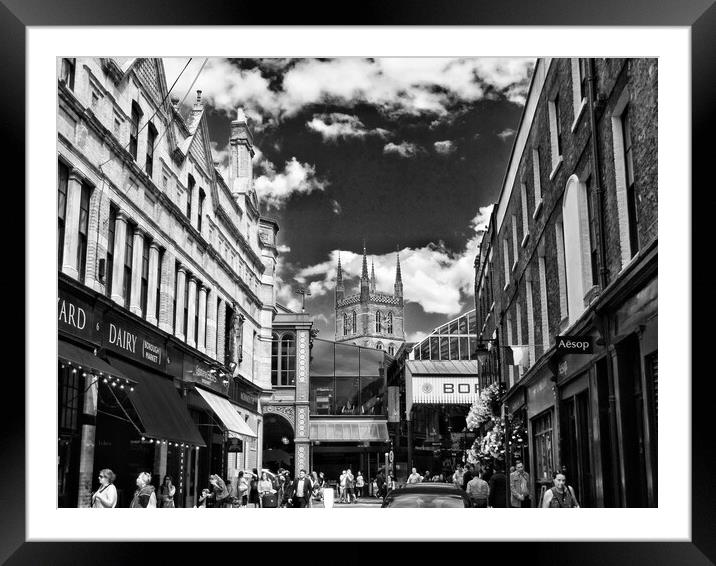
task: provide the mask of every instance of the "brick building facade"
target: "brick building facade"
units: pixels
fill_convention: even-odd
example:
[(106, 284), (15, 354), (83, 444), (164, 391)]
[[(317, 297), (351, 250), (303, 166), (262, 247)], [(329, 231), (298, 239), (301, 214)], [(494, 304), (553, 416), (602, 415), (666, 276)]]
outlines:
[[(58, 60), (58, 266), (61, 289), (88, 304), (100, 333), (95, 344), (92, 336), (65, 336), (60, 327), (60, 345), (68, 338), (94, 356), (89, 363), (112, 362), (114, 342), (101, 335), (107, 325), (107, 312), (120, 318), (131, 336), (143, 332), (155, 350), (156, 368), (134, 352), (123, 352), (116, 365), (139, 362), (137, 373), (149, 367), (162, 382), (170, 380), (202, 434), (206, 448), (196, 444), (196, 454), (179, 450), (175, 474), (186, 475), (186, 497), (191, 498), (210, 473), (233, 475), (239, 468), (261, 466), (261, 395), (271, 391), (271, 325), (275, 310), (276, 222), (261, 216), (252, 178), (253, 139), (242, 110), (231, 124), (229, 174), (225, 180), (212, 160), (207, 119), (200, 90), (190, 111), (184, 113), (176, 96), (169, 98), (162, 60), (138, 58), (79, 58)], [(95, 477), (91, 469), (120, 464), (93, 462), (94, 435), (100, 431), (96, 402), (93, 409), (82, 414), (83, 432), (67, 431), (69, 447), (81, 433), (83, 474), (68, 483), (80, 506), (87, 505)], [(154, 444), (153, 472), (157, 478), (167, 473), (167, 447), (185, 448), (185, 443), (173, 443), (170, 435), (152, 439), (140, 414), (136, 428), (146, 433), (140, 442)], [(212, 412), (202, 398), (204, 393), (214, 395), (249, 426), (237, 434), (240, 422), (213, 430)], [(79, 389), (102, 399), (102, 382), (88, 376)], [(64, 464), (66, 471), (75, 465), (76, 449)], [(60, 406), (60, 412), (80, 411), (76, 407)], [(69, 386), (61, 374), (60, 390)]]
[[(653, 59), (541, 59), (537, 62), (501, 192), (477, 256), (475, 287), (478, 337), (498, 345), (481, 366), (481, 386), (502, 380), (508, 390), (504, 400), (513, 424), (525, 426), (529, 443), (512, 449), (512, 458), (522, 458), (533, 479), (533, 501), (538, 502), (544, 487), (551, 487), (552, 471), (564, 470), (583, 506), (656, 506), (657, 482), (656, 438), (658, 375), (657, 351), (657, 61)], [(589, 354), (561, 354), (554, 341), (559, 335), (591, 337), (594, 350)], [(506, 346), (526, 346), (528, 360), (521, 365), (511, 365)]]

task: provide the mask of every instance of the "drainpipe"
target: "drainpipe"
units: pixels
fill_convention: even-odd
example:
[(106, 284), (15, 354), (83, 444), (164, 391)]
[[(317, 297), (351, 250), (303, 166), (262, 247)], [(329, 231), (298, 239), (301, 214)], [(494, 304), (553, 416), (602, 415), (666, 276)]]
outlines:
[[(600, 157), (597, 136), (595, 100), (596, 96), (595, 63), (594, 58), (589, 58), (587, 67), (588, 95), (588, 107), (590, 123), (592, 152), (591, 153), (591, 163), (595, 187), (597, 221), (599, 236), (599, 282), (602, 292), (607, 286), (606, 246), (603, 213), (603, 190), (600, 178)], [(619, 477), (619, 446), (617, 430), (617, 413), (613, 364), (610, 341), (608, 319), (605, 314), (599, 313), (597, 317), (599, 329), (606, 350), (609, 417), (611, 462), (612, 466), (612, 486), (604, 486), (604, 490), (611, 489), (616, 497), (616, 506), (620, 505), (622, 500)]]

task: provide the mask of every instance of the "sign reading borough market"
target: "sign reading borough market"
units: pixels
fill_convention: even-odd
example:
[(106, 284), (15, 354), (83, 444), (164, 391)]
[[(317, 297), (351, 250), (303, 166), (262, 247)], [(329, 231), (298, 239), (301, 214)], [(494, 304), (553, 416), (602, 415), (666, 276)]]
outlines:
[(569, 336), (565, 335), (566, 336), (556, 336), (556, 346), (557, 352), (564, 353), (587, 354), (593, 353), (594, 338), (588, 336), (584, 337)]
[(140, 328), (132, 324), (108, 314), (102, 324), (102, 330), (103, 346), (108, 350), (116, 352), (155, 368), (163, 369), (165, 358), (163, 346), (158, 343)]

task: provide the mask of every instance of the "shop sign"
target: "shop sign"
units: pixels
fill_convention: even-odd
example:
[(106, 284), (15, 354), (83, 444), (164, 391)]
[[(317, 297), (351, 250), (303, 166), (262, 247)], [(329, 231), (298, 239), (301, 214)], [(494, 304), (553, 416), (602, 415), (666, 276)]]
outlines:
[(400, 422), (400, 409), (399, 386), (388, 386), (388, 422)]
[(239, 405), (249, 409), (255, 412), (259, 411), (258, 410), (258, 396), (245, 391), (240, 391), (238, 399), (234, 399)]
[(197, 383), (221, 393), (226, 393), (227, 386), (223, 384), (223, 380), (218, 377), (218, 372), (214, 371), (206, 364), (197, 360), (192, 360), (185, 356), (184, 362), (183, 377), (185, 381)]
[(442, 376), (438, 377), (412, 377), (412, 403), (435, 404), (463, 404), (472, 403), (479, 398), (479, 381), (477, 377), (467, 377), (459, 376), (453, 377)]
[(142, 329), (132, 324), (111, 315), (106, 317), (102, 325), (103, 346), (108, 350), (113, 351), (157, 369), (164, 369), (165, 355), (164, 348), (157, 340)]
[(578, 354), (593, 354), (594, 338), (589, 336), (584, 337), (570, 336), (565, 335), (561, 336), (557, 335), (556, 338), (556, 351), (563, 354), (569, 353)]
[(90, 304), (71, 296), (60, 289), (57, 301), (58, 317), (58, 329), (67, 333), (90, 340), (94, 339), (99, 326), (95, 319), (93, 308)]

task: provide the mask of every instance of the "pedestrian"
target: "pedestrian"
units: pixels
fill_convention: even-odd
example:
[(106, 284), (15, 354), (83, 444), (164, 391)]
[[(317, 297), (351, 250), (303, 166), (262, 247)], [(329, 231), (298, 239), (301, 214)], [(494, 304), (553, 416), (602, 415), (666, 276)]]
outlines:
[(255, 467), (252, 471), (252, 475), (249, 484), (248, 500), (248, 504), (253, 504), (255, 508), (260, 506), (260, 501), (258, 489), (258, 482), (259, 478), (258, 471)]
[(320, 501), (320, 488), (319, 477), (316, 471), (312, 471), (311, 475), (312, 487), (312, 501)]
[(461, 488), (463, 484), (462, 480), (464, 472), (462, 465), (459, 463), (452, 477), (453, 484), (458, 488)]
[(264, 496), (277, 492), (274, 490), (273, 485), (266, 472), (262, 472), (261, 477), (258, 483), (258, 487), (260, 507), (264, 507)]
[(348, 468), (346, 478), (346, 492), (348, 503), (356, 503), (357, 499), (355, 493), (355, 478), (352, 473), (352, 469)]
[(428, 482), (431, 481), (431, 474), (429, 470), (426, 470), (426, 471), (423, 477), (422, 481)]
[[(384, 497), (385, 493), (384, 494), (385, 480), (382, 470), (377, 474), (376, 481), (376, 497)], [(415, 471), (415, 468), (412, 469)]]
[(157, 508), (157, 503), (155, 489), (151, 484), (151, 475), (146, 472), (140, 472), (136, 480), (137, 489), (130, 504), (130, 508)]
[(97, 491), (94, 492), (91, 497), (91, 508), (115, 508), (117, 503), (117, 491), (114, 485), (115, 475), (110, 469), (102, 469), (99, 473), (99, 479), (100, 485)]
[(514, 508), (527, 508), (531, 507), (530, 490), (530, 479), (529, 475), (524, 469), (524, 465), (520, 460), (515, 463), (515, 471), (510, 474), (511, 506)]
[(465, 469), (463, 476), (463, 482), (461, 487), (465, 492), (467, 489), (467, 483), (474, 478), (474, 469), (472, 464), (466, 464)]
[(306, 470), (302, 469), (299, 472), (299, 477), (294, 480), (292, 487), (292, 494), (289, 503), (295, 508), (302, 508), (309, 507), (310, 503), (310, 496), (312, 489), (311, 480), (306, 475)]
[(364, 491), (365, 484), (365, 480), (363, 476), (361, 471), (358, 470), (356, 480), (356, 491), (357, 497), (361, 497), (361, 498), (365, 496)]
[(230, 495), (225, 483), (221, 477), (216, 474), (212, 474), (209, 478), (209, 482), (212, 487), (212, 498), (214, 503), (214, 507), (226, 507), (230, 506)]
[(236, 496), (239, 500), (240, 507), (244, 507), (248, 504), (248, 499), (249, 483), (245, 476), (243, 471), (239, 471), (236, 484)]
[(345, 503), (346, 495), (346, 491), (347, 471), (343, 470), (339, 478), (339, 503)]
[(490, 489), (488, 484), (482, 477), (483, 473), (480, 470), (477, 475), (468, 482), (466, 492), (471, 499), (474, 507), (485, 508), (488, 506)]
[(580, 508), (576, 496), (572, 487), (566, 484), (566, 475), (561, 472), (553, 472), (553, 480), (554, 486), (545, 492), (542, 508)]
[(488, 499), (488, 506), (495, 508), (507, 508), (507, 477), (503, 470), (504, 468), (497, 466), (490, 479), (489, 484), (490, 489)]
[(388, 474), (386, 481), (386, 487), (385, 485), (386, 493), (387, 496), (387, 492), (391, 491), (391, 490), (395, 489), (395, 483), (394, 479), (391, 474)]
[(175, 506), (174, 498), (176, 490), (175, 486), (173, 484), (173, 478), (169, 475), (164, 476), (164, 481), (159, 491), (159, 503), (162, 508), (174, 508)]
[(407, 480), (408, 485), (409, 484), (420, 483), (423, 479), (423, 477), (418, 474), (417, 469), (413, 466), (412, 471)]

